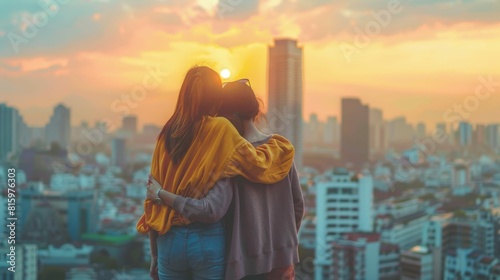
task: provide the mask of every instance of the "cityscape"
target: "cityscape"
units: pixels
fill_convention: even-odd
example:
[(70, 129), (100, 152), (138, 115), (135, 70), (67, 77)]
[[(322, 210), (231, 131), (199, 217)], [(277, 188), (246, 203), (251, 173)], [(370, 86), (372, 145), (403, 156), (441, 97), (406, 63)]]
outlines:
[[(300, 233), (301, 263), (298, 267), (298, 278), (307, 279), (500, 279), (500, 123), (476, 124), (464, 120), (456, 123), (437, 122), (433, 130), (422, 123), (411, 124), (403, 116), (386, 120), (382, 108), (372, 108), (357, 98), (347, 97), (341, 99), (341, 115), (321, 120), (313, 113), (307, 121), (294, 117), (284, 118), (280, 116), (301, 112), (301, 49), (295, 40), (277, 39), (270, 48), (269, 88), (269, 110), (261, 124), (263, 128), (286, 136), (296, 146), (296, 160), (306, 202), (306, 213)], [(2, 246), (2, 279), (148, 279), (149, 239), (136, 233), (135, 224), (143, 211), (142, 205), (151, 157), (161, 125), (151, 124), (138, 127), (138, 115), (124, 116), (117, 131), (108, 131), (106, 123), (71, 125), (72, 108), (59, 104), (55, 105), (49, 121), (44, 127), (29, 127), (18, 109), (3, 102), (0, 106), (1, 135), (0, 156), (3, 164), (0, 180), (2, 184), (2, 207), (7, 208), (9, 168), (15, 167), (18, 227), (16, 274), (8, 271), (8, 243)], [(8, 223), (7, 209), (2, 209), (1, 223)], [(282, 86), (276, 81), (292, 79), (294, 83)], [(8, 224), (3, 224), (4, 234), (8, 236)]]
[(207, 64), (219, 73), (223, 82), (247, 77), (262, 105), (258, 121), (259, 129), (268, 134), (281, 134), (294, 144), (296, 165), (305, 204), (305, 214), (298, 234), (300, 262), (295, 265), (295, 280), (500, 280), (500, 75), (498, 61), (500, 7), (497, 1), (371, 1), (203, 1), (106, 1), (75, 1), (49, 0), (35, 4), (9, 5), (0, 9), (0, 280), (150, 280), (151, 250), (149, 236), (138, 233), (135, 225), (143, 213), (152, 157), (160, 131), (171, 115), (186, 67)]

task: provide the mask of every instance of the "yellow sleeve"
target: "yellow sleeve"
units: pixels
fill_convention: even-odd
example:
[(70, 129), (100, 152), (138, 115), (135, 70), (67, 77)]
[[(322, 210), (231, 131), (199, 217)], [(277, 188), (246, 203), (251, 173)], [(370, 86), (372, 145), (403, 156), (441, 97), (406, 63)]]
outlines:
[(237, 148), (227, 165), (222, 177), (232, 177), (240, 175), (253, 182), (259, 183), (270, 184), (277, 183), (287, 176), (292, 166), (294, 157), (294, 147), (287, 139), (279, 135), (273, 135), (268, 143), (255, 147), (250, 143), (246, 141)]
[[(147, 211), (151, 208), (153, 202), (146, 198), (143, 203), (145, 211), (136, 224), (136, 228), (138, 232), (143, 233), (148, 233), (151, 229), (149, 225), (148, 226), (148, 221), (151, 217), (151, 211)], [(157, 141), (155, 149), (153, 153), (151, 165), (151, 170), (150, 172), (156, 180), (160, 180), (159, 176), (160, 172), (160, 150), (160, 145), (164, 145), (164, 141), (161, 136)]]

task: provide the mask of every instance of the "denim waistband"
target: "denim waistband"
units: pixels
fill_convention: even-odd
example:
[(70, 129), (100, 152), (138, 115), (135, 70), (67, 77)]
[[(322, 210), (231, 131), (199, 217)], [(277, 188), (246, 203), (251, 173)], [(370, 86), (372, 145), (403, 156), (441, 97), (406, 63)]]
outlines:
[(179, 225), (173, 226), (171, 227), (171, 231), (193, 230), (207, 230), (211, 229), (220, 228), (224, 226), (223, 221), (221, 220), (215, 223), (206, 223), (194, 222), (190, 224), (186, 225)]

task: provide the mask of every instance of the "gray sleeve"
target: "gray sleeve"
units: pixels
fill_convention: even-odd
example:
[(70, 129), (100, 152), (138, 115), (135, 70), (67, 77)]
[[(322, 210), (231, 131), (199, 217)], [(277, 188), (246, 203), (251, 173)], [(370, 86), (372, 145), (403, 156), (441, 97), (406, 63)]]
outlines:
[(303, 195), (301, 186), (297, 171), (294, 163), (290, 172), (290, 177), (292, 194), (294, 206), (297, 233), (299, 231), (302, 221), (304, 214), (305, 208)]
[(175, 199), (173, 207), (175, 210), (192, 222), (214, 223), (220, 220), (226, 213), (231, 203), (233, 194), (233, 186), (230, 178), (223, 178), (218, 181), (205, 197), (197, 199), (183, 197), (178, 195)]

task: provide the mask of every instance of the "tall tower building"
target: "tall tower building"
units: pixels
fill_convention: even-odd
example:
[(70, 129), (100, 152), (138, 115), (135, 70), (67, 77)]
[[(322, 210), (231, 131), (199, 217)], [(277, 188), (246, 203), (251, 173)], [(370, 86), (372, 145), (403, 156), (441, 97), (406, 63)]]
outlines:
[(112, 166), (116, 166), (124, 168), (126, 166), (127, 162), (127, 154), (126, 143), (126, 139), (117, 137), (112, 139), (111, 148), (111, 164)]
[(426, 125), (423, 123), (418, 123), (416, 129), (416, 135), (418, 139), (422, 139), (426, 137)]
[(491, 124), (486, 127), (486, 143), (492, 148), (496, 148), (500, 146), (500, 125), (498, 124)]
[(341, 113), (342, 117), (341, 136), (341, 158), (344, 164), (352, 164), (354, 168), (361, 168), (363, 164), (367, 163), (369, 160), (369, 143), (370, 139), (369, 126), (369, 108), (367, 105), (363, 105), (359, 99), (355, 98), (343, 98), (341, 102)]
[(0, 161), (3, 161), (7, 159), (10, 153), (14, 150), (14, 146), (17, 140), (16, 137), (17, 133), (15, 123), (15, 115), (14, 110), (16, 109), (10, 107), (3, 103), (0, 106)]
[(344, 234), (352, 232), (369, 232), (373, 231), (373, 182), (371, 176), (363, 176), (359, 177), (345, 169), (341, 168), (336, 168), (330, 176), (317, 185), (316, 194), (316, 235), (315, 266), (315, 280), (332, 279), (334, 266), (333, 261), (332, 242), (341, 239)]
[(473, 135), (473, 131), (472, 126), (470, 123), (466, 122), (460, 122), (459, 125), (458, 130), (458, 134), (459, 142), (460, 146), (468, 146), (472, 144)]
[(286, 39), (275, 39), (274, 46), (269, 46), (268, 73), (268, 110), (267, 115), (270, 125), (270, 129), (274, 132), (282, 135), (291, 141), (295, 148), (295, 163), (298, 168), (302, 168), (302, 159), (303, 141), (302, 137), (303, 123), (302, 115), (303, 85), (302, 81), (303, 71), (302, 48), (298, 46), (296, 40)]
[(369, 111), (370, 135), (370, 152), (375, 153), (381, 153), (386, 146), (385, 142), (383, 112), (379, 109), (374, 108)]
[(29, 130), (18, 110), (15, 108), (7, 106), (5, 103), (1, 103), (0, 106), (0, 162), (5, 161), (12, 152), (18, 152), (22, 146), (29, 144), (29, 139), (28, 134)]
[(137, 116), (133, 115), (128, 115), (123, 118), (122, 125), (122, 129), (126, 134), (126, 136), (132, 136), (132, 137), (136, 135), (138, 130), (138, 124)]
[(482, 124), (477, 124), (474, 130), (473, 135), (473, 144), (476, 145), (482, 145), (486, 144), (486, 137), (487, 139), (486, 132), (486, 125)]
[(58, 104), (54, 109), (53, 114), (45, 128), (46, 132), (46, 141), (49, 145), (54, 142), (58, 144), (65, 149), (70, 143), (71, 128), (70, 123), (70, 109), (62, 104)]

